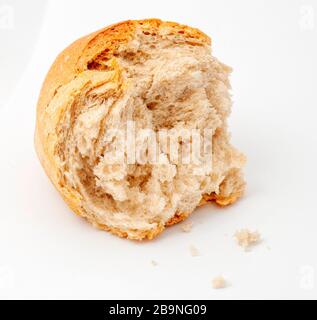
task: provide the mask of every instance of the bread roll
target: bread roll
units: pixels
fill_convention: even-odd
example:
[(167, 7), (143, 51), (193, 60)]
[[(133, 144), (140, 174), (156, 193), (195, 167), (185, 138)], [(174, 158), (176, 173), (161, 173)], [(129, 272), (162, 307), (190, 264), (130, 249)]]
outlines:
[[(211, 201), (223, 206), (233, 203), (243, 194), (245, 184), (241, 172), (246, 158), (230, 144), (227, 123), (231, 107), (229, 75), (232, 70), (211, 55), (211, 39), (199, 30), (172, 22), (151, 19), (138, 21), (127, 21), (110, 26), (80, 39), (73, 43), (59, 55), (49, 71), (42, 88), (38, 102), (35, 141), (38, 156), (48, 176), (71, 209), (94, 225), (122, 237), (139, 240), (152, 239), (169, 226), (183, 220), (199, 206)], [(182, 130), (198, 133), (200, 139), (206, 131), (211, 132), (210, 138), (198, 145), (199, 152), (205, 146), (204, 152), (210, 151), (211, 159), (207, 157), (200, 161), (193, 161), (189, 154), (193, 147), (194, 136), (179, 139), (177, 135)], [(146, 132), (154, 133), (155, 138), (160, 137), (157, 144), (147, 138)], [(156, 161), (148, 161), (150, 151), (154, 156)], [(186, 161), (179, 161), (179, 155), (184, 155)], [(181, 149), (174, 150), (175, 145)]]

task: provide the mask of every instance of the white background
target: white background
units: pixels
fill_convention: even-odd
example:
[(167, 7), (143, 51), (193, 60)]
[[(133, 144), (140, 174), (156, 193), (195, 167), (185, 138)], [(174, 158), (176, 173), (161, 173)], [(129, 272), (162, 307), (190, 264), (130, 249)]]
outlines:
[[(115, 299), (135, 298), (248, 299), (317, 299), (317, 169), (317, 136), (316, 132), (317, 114), (317, 2), (312, 0), (248, 1), (200, 0), (136, 1), (74, 1), (26, 1), (0, 0), (0, 139), (1, 145), (0, 176), (0, 298), (80, 298)], [(55, 56), (68, 44), (79, 37), (109, 24), (127, 19), (155, 17), (184, 23), (200, 28), (213, 38), (214, 55), (234, 68), (232, 79), (234, 106), (230, 121), (233, 142), (249, 157), (245, 171), (248, 187), (246, 196), (236, 204), (225, 209), (210, 205), (196, 211), (190, 218), (194, 225), (191, 233), (183, 233), (179, 225), (169, 229), (154, 241), (138, 243), (121, 239), (96, 229), (70, 212), (45, 175), (35, 155), (33, 144), (36, 103), (42, 81)], [(233, 238), (235, 231), (244, 227), (259, 230), (263, 237), (262, 243), (246, 253), (237, 246)], [(212, 290), (211, 279), (221, 273), (231, 283), (227, 289)], [(3, 4), (9, 5), (13, 18), (10, 25), (4, 24)], [(189, 249), (190, 245), (195, 245), (202, 254), (198, 257), (191, 257)], [(159, 262), (157, 267), (151, 266), (151, 259)]]

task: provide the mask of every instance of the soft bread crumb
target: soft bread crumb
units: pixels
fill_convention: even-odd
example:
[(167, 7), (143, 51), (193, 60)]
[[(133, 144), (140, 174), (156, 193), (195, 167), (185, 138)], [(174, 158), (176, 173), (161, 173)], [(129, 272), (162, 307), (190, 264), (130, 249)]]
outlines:
[(195, 257), (200, 256), (200, 253), (198, 249), (193, 245), (191, 245), (190, 248), (190, 252), (192, 257)]
[(181, 230), (184, 232), (189, 233), (191, 231), (193, 224), (192, 222), (187, 222), (189, 223), (185, 223), (181, 226)]
[(261, 237), (258, 231), (253, 232), (247, 229), (241, 229), (235, 233), (235, 238), (239, 246), (240, 246), (246, 249), (250, 247), (259, 243), (261, 238)]
[(212, 287), (215, 289), (222, 289), (226, 287), (227, 285), (226, 281), (223, 276), (219, 276), (215, 277), (212, 281)]
[(152, 260), (151, 263), (151, 265), (155, 267), (156, 266), (158, 266), (158, 263), (154, 260)]

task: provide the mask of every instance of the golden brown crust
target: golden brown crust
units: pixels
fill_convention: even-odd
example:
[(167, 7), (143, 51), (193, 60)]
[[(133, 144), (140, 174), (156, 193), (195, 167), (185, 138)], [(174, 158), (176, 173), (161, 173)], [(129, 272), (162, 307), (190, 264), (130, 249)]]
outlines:
[(162, 232), (165, 228), (165, 227), (161, 225), (154, 229), (147, 231), (130, 230), (124, 231), (117, 228), (107, 226), (107, 225), (103, 224), (99, 224), (94, 221), (90, 222), (95, 226), (100, 229), (111, 233), (122, 238), (127, 238), (131, 240), (146, 240), (144, 239), (151, 240), (153, 239)]
[(190, 214), (182, 213), (178, 213), (174, 215), (175, 216), (171, 218), (166, 224), (167, 227), (174, 225), (185, 220), (189, 215)]
[[(148, 20), (127, 21), (112, 25), (84, 37), (76, 41), (63, 51), (56, 59), (48, 73), (42, 87), (37, 106), (37, 116), (35, 138), (35, 147), (40, 160), (47, 174), (70, 208), (77, 214), (86, 218), (99, 228), (106, 230), (121, 237), (139, 240), (146, 239), (152, 239), (164, 230), (165, 226), (159, 225), (156, 229), (145, 231), (130, 230), (124, 231), (106, 226), (97, 222), (84, 211), (81, 204), (82, 199), (81, 194), (69, 188), (61, 183), (59, 177), (59, 171), (54, 159), (52, 142), (55, 138), (47, 135), (47, 127), (54, 125), (48, 121), (44, 121), (44, 115), (48, 107), (57, 93), (59, 89), (71, 82), (79, 75), (93, 67), (100, 56), (108, 55), (110, 57), (120, 44), (129, 42), (132, 38), (137, 27), (139, 27), (146, 32), (153, 29), (164, 28), (168, 29), (170, 33), (178, 33), (184, 35), (189, 42), (194, 40), (199, 41), (204, 44), (210, 44), (211, 41), (209, 37), (197, 29), (171, 22), (166, 22), (156, 19), (146, 19)], [(177, 214), (165, 225), (169, 226), (184, 220), (189, 214)], [(228, 200), (217, 198), (207, 201), (215, 201), (221, 205), (226, 205), (235, 201), (238, 198), (235, 196)]]
[(214, 202), (218, 205), (223, 207), (234, 203), (244, 194), (241, 192), (237, 192), (239, 193), (236, 193), (226, 197), (224, 196), (213, 193), (209, 195), (204, 195), (200, 203), (200, 206), (202, 206), (208, 203), (209, 202)]

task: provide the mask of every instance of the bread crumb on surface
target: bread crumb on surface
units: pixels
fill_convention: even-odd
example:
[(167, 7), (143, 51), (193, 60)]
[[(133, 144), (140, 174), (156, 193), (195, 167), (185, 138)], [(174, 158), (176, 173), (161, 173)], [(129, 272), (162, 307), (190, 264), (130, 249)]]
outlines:
[(222, 289), (226, 287), (227, 285), (226, 281), (223, 276), (219, 276), (215, 277), (212, 281), (212, 287), (215, 289)]
[(181, 230), (184, 232), (189, 233), (191, 230), (193, 226), (193, 223), (192, 222), (188, 222), (183, 224), (182, 223)]
[(154, 261), (156, 260), (151, 260), (151, 265), (155, 267), (156, 266), (158, 266), (158, 262)]
[(239, 246), (240, 246), (246, 249), (250, 247), (259, 243), (261, 239), (260, 233), (256, 231), (253, 232), (247, 229), (242, 229), (238, 231), (237, 231), (234, 236)]
[(190, 248), (190, 253), (192, 257), (195, 257), (200, 256), (200, 253), (198, 249), (193, 245), (191, 245)]

